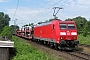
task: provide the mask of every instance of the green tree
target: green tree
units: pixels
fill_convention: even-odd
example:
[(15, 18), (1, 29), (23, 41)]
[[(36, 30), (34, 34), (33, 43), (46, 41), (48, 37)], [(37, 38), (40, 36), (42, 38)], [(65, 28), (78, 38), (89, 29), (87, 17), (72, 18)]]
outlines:
[(88, 23), (87, 21), (86, 24), (85, 24), (83, 29), (84, 31), (83, 30), (83, 35), (85, 38), (88, 34), (88, 30), (87, 32), (88, 26), (87, 22)]
[(29, 27), (30, 26), (34, 25), (34, 23), (29, 23)]
[(26, 26), (30, 26), (27, 24), (25, 26), (24, 24), (24, 28)]
[(43, 22), (38, 22), (38, 24), (41, 24)]
[(84, 29), (82, 28), (84, 28), (87, 21), (86, 18), (79, 16), (78, 17), (71, 19), (74, 20), (76, 22), (76, 26), (77, 26), (79, 32), (82, 33), (84, 32)]
[(10, 18), (8, 14), (4, 14), (3, 12), (0, 12), (0, 34), (4, 26), (9, 26), (9, 24)]
[(57, 19), (53, 18), (50, 18), (52, 19), (49, 19), (49, 22)]
[(12, 34), (15, 34), (15, 31), (19, 29), (19, 26), (15, 25), (17, 26), (14, 25), (12, 25), (10, 26), (12, 30)]
[(45, 22), (49, 22), (47, 19)]
[(80, 34), (85, 33), (83, 32), (87, 29), (83, 29), (85, 28), (86, 21), (87, 22), (86, 18), (79, 16), (78, 17), (70, 19), (71, 18), (66, 19), (66, 21), (71, 21), (71, 20), (76, 22), (76, 24), (78, 31)]
[(88, 20), (86, 24), (87, 24), (86, 28), (87, 26), (87, 30), (90, 34), (90, 20), (89, 21)]
[(69, 18), (64, 21), (71, 21), (73, 19)]

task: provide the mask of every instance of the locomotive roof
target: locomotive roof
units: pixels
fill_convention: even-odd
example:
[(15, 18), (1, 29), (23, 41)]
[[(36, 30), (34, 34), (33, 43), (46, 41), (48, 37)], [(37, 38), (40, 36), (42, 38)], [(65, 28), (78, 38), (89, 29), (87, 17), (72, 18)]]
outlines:
[(58, 23), (76, 23), (73, 21), (61, 21)]
[(74, 21), (64, 21), (57, 19), (59, 20), (53, 20), (49, 22), (42, 22), (42, 23), (37, 25), (37, 26), (41, 26), (45, 25), (50, 24), (53, 22), (58, 21), (60, 23), (74, 23)]

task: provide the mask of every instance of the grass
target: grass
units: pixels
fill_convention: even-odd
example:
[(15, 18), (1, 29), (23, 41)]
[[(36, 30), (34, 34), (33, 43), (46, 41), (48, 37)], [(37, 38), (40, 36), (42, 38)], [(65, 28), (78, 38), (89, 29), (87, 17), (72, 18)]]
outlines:
[(82, 37), (84, 36), (80, 35), (79, 34), (78, 39), (81, 45), (82, 44), (89, 44), (90, 46), (90, 35), (86, 36), (88, 37)]
[(16, 54), (13, 58), (12, 56), (12, 60), (62, 60), (62, 58), (59, 58), (59, 59), (53, 55), (53, 56), (48, 55), (43, 52), (36, 49), (29, 44), (28, 45), (25, 41), (21, 40), (18, 38), (14, 36), (12, 37), (13, 39), (11, 40), (13, 40), (15, 44), (14, 45), (16, 50)]

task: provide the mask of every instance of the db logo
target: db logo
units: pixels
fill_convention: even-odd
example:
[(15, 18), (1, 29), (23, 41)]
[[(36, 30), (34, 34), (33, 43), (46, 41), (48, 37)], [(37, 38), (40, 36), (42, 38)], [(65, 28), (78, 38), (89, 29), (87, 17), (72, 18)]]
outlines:
[(70, 35), (70, 32), (67, 32), (67, 35)]

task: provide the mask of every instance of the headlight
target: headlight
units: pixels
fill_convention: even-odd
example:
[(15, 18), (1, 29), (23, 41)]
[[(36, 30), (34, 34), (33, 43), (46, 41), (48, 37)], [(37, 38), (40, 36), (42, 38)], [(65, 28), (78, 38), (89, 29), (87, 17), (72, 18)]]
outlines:
[(77, 32), (71, 32), (71, 35), (77, 35)]
[(60, 32), (60, 35), (66, 35), (66, 32)]

